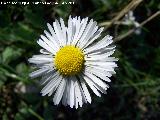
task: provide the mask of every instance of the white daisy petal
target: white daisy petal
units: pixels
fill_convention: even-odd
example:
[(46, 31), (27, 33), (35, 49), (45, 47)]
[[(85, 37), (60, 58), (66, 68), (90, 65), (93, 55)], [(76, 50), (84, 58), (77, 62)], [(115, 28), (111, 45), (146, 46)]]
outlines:
[(108, 85), (104, 82), (102, 81), (91, 73), (87, 71), (86, 70), (84, 74), (90, 78), (91, 80), (92, 78), (92, 81), (98, 85), (106, 90), (108, 87)]
[(37, 54), (39, 55), (34, 55), (31, 57), (36, 58), (40, 58), (38, 59), (43, 58), (53, 58), (53, 56), (49, 54)]
[(93, 61), (87, 61), (86, 60), (85, 65), (91, 65), (98, 66), (102, 66), (102, 68), (107, 68), (107, 66), (109, 70), (111, 67), (117, 67), (117, 64), (114, 62), (110, 62), (96, 61), (97, 62)]
[(58, 21), (56, 19), (55, 22), (53, 22), (54, 29), (57, 37), (60, 44), (60, 46), (64, 46), (65, 45), (65, 41), (63, 37), (62, 39), (62, 34), (60, 25)]
[[(88, 77), (94, 86), (95, 88), (103, 93), (106, 94), (106, 91), (108, 87), (104, 88), (104, 87), (101, 87), (100, 83), (96, 81), (101, 81), (97, 79), (97, 77), (94, 77), (92, 76), (92, 79), (91, 76), (89, 76), (87, 74), (84, 75)], [(95, 81), (95, 80), (97, 80)], [(93, 79), (94, 79), (94, 80)], [(101, 82), (102, 82), (102, 81)]]
[(108, 82), (112, 82), (111, 81), (108, 77), (109, 76), (110, 78), (111, 74), (108, 75), (108, 72), (98, 70), (90, 67), (91, 68), (87, 67), (85, 69), (86, 71), (91, 73), (97, 76), (103, 80)]
[(72, 33), (71, 38), (69, 45), (72, 45), (72, 40), (73, 42), (76, 31), (76, 25), (77, 17), (76, 17), (72, 19), (72, 24), (71, 22), (72, 26), (72, 30), (71, 28), (72, 32), (70, 33)]
[[(109, 52), (106, 53), (97, 55), (91, 55), (93, 54), (85, 56), (85, 60), (88, 61), (102, 61), (111, 62), (118, 61), (118, 59), (114, 57), (109, 57), (111, 53), (107, 53)], [(101, 58), (101, 59), (98, 58), (102, 57)]]
[(66, 46), (67, 42), (67, 35), (66, 37), (67, 28), (65, 26), (64, 22), (62, 18), (60, 18), (60, 23), (63, 35), (63, 36), (65, 43), (64, 43)]
[[(49, 82), (47, 84), (41, 91), (41, 92), (43, 96), (47, 94), (48, 94), (49, 91), (57, 85), (54, 83), (59, 82), (60, 82), (60, 81), (62, 78), (62, 77), (57, 74), (59, 73), (55, 73), (51, 78)], [(60, 80), (59, 80), (59, 79), (60, 79)]]
[(95, 83), (96, 84), (95, 87), (100, 91), (105, 94), (107, 94), (106, 90), (108, 89), (105, 89)]
[(76, 25), (75, 23), (76, 28), (75, 26), (76, 30), (74, 31), (76, 31), (73, 37), (72, 43), (70, 44), (75, 45), (76, 44), (78, 40), (77, 37), (79, 33), (81, 25), (80, 22), (81, 20), (79, 16), (77, 21), (76, 19), (76, 23), (75, 21)]
[(93, 68), (89, 70), (96, 71), (97, 71), (103, 74), (108, 77), (111, 77), (113, 75), (110, 73), (111, 72), (107, 70), (109, 69), (102, 68), (98, 66), (95, 66), (89, 65), (85, 67)]
[(55, 44), (53, 44), (49, 39), (48, 41), (48, 37), (47, 39), (44, 35), (42, 35), (40, 36), (43, 41), (44, 39), (44, 41), (50, 48), (54, 50), (54, 54), (55, 53), (57, 52), (59, 48), (57, 46), (57, 49)]
[(92, 90), (97, 96), (101, 97), (101, 95), (97, 90), (97, 88), (96, 88), (94, 83), (93, 83), (91, 79), (85, 76), (83, 76), (84, 79)]
[(48, 28), (52, 36), (52, 39), (51, 39), (54, 43), (55, 41), (59, 48), (60, 46), (60, 42), (59, 42), (57, 37), (52, 26), (48, 23), (47, 24)]
[(37, 64), (37, 63), (33, 65), (34, 67), (41, 68), (45, 67), (52, 70), (53, 68), (55, 71), (55, 65), (54, 67), (52, 62), (48, 62), (50, 63), (43, 63)]
[(66, 80), (64, 78), (60, 81), (62, 82), (60, 83), (57, 90), (53, 99), (55, 105), (58, 105), (63, 95), (66, 85)]
[(62, 104), (66, 106), (67, 104), (68, 91), (69, 87), (68, 89), (69, 83), (69, 82), (66, 78), (66, 86), (64, 92), (64, 94), (62, 100)]
[(95, 34), (98, 28), (99, 27), (95, 25), (98, 23), (94, 23), (88, 32), (87, 37), (86, 35), (85, 41), (80, 45), (80, 49), (81, 47), (83, 49), (85, 45), (89, 42), (89, 40), (93, 35), (94, 34)]
[(85, 50), (84, 52), (87, 56), (98, 55), (103, 55), (103, 54), (108, 56), (108, 57), (114, 53), (115, 51), (115, 46), (112, 47), (100, 48), (95, 49), (97, 48), (94, 48), (94, 50), (90, 49), (91, 50)]
[(56, 50), (54, 51), (59, 51), (57, 50), (61, 47), (59, 45), (49, 33), (45, 30), (44, 31), (44, 32), (46, 36), (51, 42), (48, 43), (52, 45), (52, 47)]
[(84, 19), (82, 19), (81, 23), (81, 27), (79, 33), (77, 37), (77, 42), (79, 42), (79, 40), (84, 32), (85, 29), (87, 24), (88, 18), (88, 17)]
[(66, 104), (70, 105), (70, 92), (71, 84), (71, 80), (69, 78), (68, 76), (68, 80), (67, 93), (66, 103), (67, 102)]
[(46, 83), (47, 82), (48, 82), (56, 75), (56, 71), (54, 70), (55, 69), (51, 70), (45, 73), (45, 76), (42, 76), (41, 80), (40, 81), (41, 86), (42, 85)]
[[(51, 90), (48, 94), (48, 96), (51, 96), (55, 90), (55, 88)], [(42, 96), (44, 96), (43, 94)]]
[(76, 100), (75, 106), (77, 110), (79, 104), (80, 107), (82, 107), (82, 97), (79, 84), (77, 80), (76, 80), (74, 84), (74, 88), (75, 92), (74, 91), (75, 95), (75, 102)]
[[(90, 34), (88, 32), (90, 29), (95, 23), (93, 22), (93, 19), (90, 20), (88, 25), (86, 27), (81, 37), (79, 40), (78, 44), (76, 45), (79, 47), (83, 44), (83, 42), (85, 39), (86, 38), (87, 34)], [(93, 23), (94, 23), (94, 24)]]
[(39, 39), (37, 42), (39, 45), (51, 53), (55, 55), (55, 51), (53, 49), (53, 47), (52, 49), (49, 45), (48, 47), (48, 43), (47, 45), (42, 39)]
[(84, 92), (80, 86), (80, 90), (82, 97), (82, 103), (87, 103), (87, 100), (85, 96)]
[(74, 91), (75, 93), (74, 88), (74, 84), (76, 80), (74, 77), (70, 77), (69, 81), (70, 80), (71, 81), (70, 94), (69, 98), (71, 99), (69, 99), (70, 103), (69, 104), (72, 109), (75, 104), (74, 103), (75, 98), (75, 94)]
[(85, 65), (91, 67), (92, 67), (96, 69), (101, 71), (105, 71), (106, 72), (106, 76), (110, 77), (111, 76), (113, 75), (111, 74), (115, 74), (114, 68), (110, 67), (99, 66), (95, 65)]
[[(79, 25), (74, 36), (74, 42), (73, 40), (72, 45), (76, 45), (78, 43), (79, 39), (80, 38), (82, 34), (84, 29), (85, 29), (85, 24), (83, 23), (87, 20), (86, 19), (82, 19), (82, 20), (83, 21), (79, 21)], [(79, 19), (80, 20), (80, 16)], [(87, 25), (87, 22), (86, 23)]]
[(33, 57), (28, 59), (28, 60), (30, 63), (39, 64), (43, 64), (53, 62), (53, 58), (46, 56), (33, 56)]
[[(81, 87), (82, 85), (82, 90), (86, 99), (90, 104), (91, 102), (91, 97), (89, 92), (87, 88), (83, 79), (80, 79)], [(81, 78), (80, 75), (79, 78)]]
[(50, 55), (50, 54), (47, 50), (43, 49), (40, 49), (40, 53), (48, 55)]
[(92, 35), (89, 41), (87, 41), (87, 42), (83, 47), (83, 49), (87, 47), (91, 44), (99, 37), (100, 37), (101, 33), (102, 32), (104, 28), (100, 28), (96, 33)]
[(41, 76), (50, 69), (46, 68), (42, 68), (40, 69), (35, 71), (29, 74), (29, 75), (31, 78), (35, 78)]
[(64, 34), (65, 34), (65, 30), (64, 32), (63, 30), (60, 25), (60, 24), (57, 19), (55, 21), (57, 28), (59, 32), (58, 36), (59, 34), (59, 37), (57, 38), (61, 39), (62, 44), (63, 46), (67, 44), (65, 44), (66, 42), (66, 40)]
[(100, 41), (94, 45), (85, 49), (86, 52), (84, 53), (86, 54), (90, 52), (96, 51), (96, 50), (104, 48), (113, 42), (112, 37), (107, 35), (108, 36), (106, 36)]
[(78, 47), (83, 48), (84, 46), (88, 41), (91, 36), (97, 31), (98, 27), (96, 26), (97, 24), (95, 21), (94, 23), (92, 19), (89, 24), (84, 32), (84, 33), (80, 39), (79, 45), (77, 45)]
[(71, 16), (69, 16), (68, 24), (67, 35), (68, 35), (67, 39), (68, 37), (67, 41), (67, 45), (70, 45), (72, 38), (72, 33), (73, 35), (72, 30), (73, 25)]

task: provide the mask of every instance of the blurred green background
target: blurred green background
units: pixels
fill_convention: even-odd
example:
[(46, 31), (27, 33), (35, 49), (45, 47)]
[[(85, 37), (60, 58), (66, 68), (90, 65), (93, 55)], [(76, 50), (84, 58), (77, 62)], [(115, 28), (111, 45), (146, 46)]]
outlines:
[[(116, 53), (113, 55), (119, 59), (118, 64), (119, 67), (116, 70), (117, 74), (112, 77), (112, 83), (110, 83), (110, 88), (107, 95), (102, 95), (101, 99), (92, 93), (92, 104), (83, 105), (83, 108), (73, 109), (61, 105), (57, 106), (53, 106), (52, 97), (42, 97), (39, 92), (42, 87), (38, 85), (38, 80), (32, 80), (27, 76), (32, 70), (27, 60), (29, 58), (33, 55), (39, 53), (39, 47), (36, 42), (40, 34), (43, 34), (43, 30), (47, 28), (46, 24), (47, 22), (52, 23), (57, 18), (62, 17), (66, 22), (69, 15), (86, 17), (87, 16), (94, 19), (99, 23), (112, 20), (112, 18), (130, 2), (130, 0), (83, 0), (79, 1), (77, 0), (74, 5), (66, 5), (60, 4), (64, 1), (58, 1), (58, 5), (12, 5), (0, 5), (0, 119), (5, 120), (81, 120), (160, 120), (160, 17), (157, 17), (143, 26), (140, 35), (133, 34), (115, 43), (117, 47)], [(145, 0), (134, 10), (134, 14), (138, 23), (143, 21), (160, 9), (160, 0)], [(124, 34), (133, 27), (130, 26), (123, 26), (119, 25), (117, 31), (117, 26), (113, 25), (103, 33), (112, 35), (116, 38), (117, 34)], [(65, 0), (66, 2), (72, 0)]]

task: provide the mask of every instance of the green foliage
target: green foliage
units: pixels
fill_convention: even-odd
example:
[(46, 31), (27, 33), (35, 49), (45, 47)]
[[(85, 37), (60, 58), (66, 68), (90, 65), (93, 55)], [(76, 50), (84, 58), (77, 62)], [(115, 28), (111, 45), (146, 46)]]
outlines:
[[(46, 22), (53, 22), (55, 18), (63, 17), (66, 22), (70, 14), (74, 16), (77, 15), (92, 17), (99, 22), (108, 21), (112, 19), (116, 14), (128, 4), (129, 0), (89, 0), (87, 1), (83, 0), (78, 2), (73, 5), (64, 5), (60, 4), (65, 0), (61, 0), (58, 5), (48, 6), (50, 5), (29, 5), (25, 6), (17, 5), (7, 5), (1, 8), (0, 9), (0, 84), (0, 119), (5, 120), (29, 120), (27, 119), (36, 120), (71, 119), (85, 119), (97, 119), (101, 120), (105, 119), (112, 120), (159, 120), (160, 114), (160, 40), (159, 42), (160, 34), (159, 35), (160, 28), (159, 17), (144, 26), (141, 35), (135, 35), (135, 34), (116, 43), (117, 47), (117, 52), (113, 55), (119, 59), (118, 64), (119, 67), (116, 70), (116, 75), (112, 77), (112, 83), (110, 83), (110, 88), (107, 95), (103, 95), (99, 98), (92, 94), (93, 99), (92, 104), (85, 105), (77, 110), (61, 106), (54, 106), (52, 102), (52, 97), (41, 97), (39, 92), (41, 88), (37, 83), (37, 80), (32, 80), (27, 76), (31, 72), (31, 68), (27, 61), (33, 54), (37, 54), (40, 47), (37, 45), (36, 41), (43, 32), (46, 27)], [(135, 15), (139, 22), (144, 20), (156, 11), (160, 9), (160, 4), (159, 0), (147, 0), (135, 9)], [(131, 28), (129, 27), (118, 26), (118, 34), (124, 34)], [(114, 27), (106, 32), (108, 32), (115, 36), (115, 31)], [(23, 92), (22, 87), (26, 87), (27, 92)]]

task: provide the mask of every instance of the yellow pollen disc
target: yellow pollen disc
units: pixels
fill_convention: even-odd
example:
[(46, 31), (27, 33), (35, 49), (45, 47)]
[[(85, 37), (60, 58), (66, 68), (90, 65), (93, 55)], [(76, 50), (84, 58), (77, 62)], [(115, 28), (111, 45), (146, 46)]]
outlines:
[(81, 72), (82, 69), (84, 64), (84, 55), (82, 51), (80, 49), (73, 46), (66, 46), (62, 48), (56, 53), (55, 60), (55, 65), (58, 71), (63, 75), (69, 76), (70, 75), (74, 75), (80, 72)]

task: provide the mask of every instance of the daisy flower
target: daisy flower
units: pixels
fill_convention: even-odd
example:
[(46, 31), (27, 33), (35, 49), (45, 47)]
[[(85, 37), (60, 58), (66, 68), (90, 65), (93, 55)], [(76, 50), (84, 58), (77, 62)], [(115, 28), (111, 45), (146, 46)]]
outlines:
[(76, 107), (74, 108), (82, 107), (83, 103), (87, 103), (87, 102), (91, 103), (91, 96), (89, 90), (92, 90), (97, 96), (101, 97), (101, 93), (106, 94), (106, 91), (110, 86), (106, 83), (111, 81), (109, 78), (115, 73), (114, 68), (117, 67), (116, 63), (114, 62), (118, 60), (114, 57), (109, 57), (114, 53), (115, 49), (114, 45), (109, 46), (113, 41), (111, 36), (107, 35), (103, 39), (99, 40), (99, 38), (103, 29), (97, 26), (97, 22), (93, 21), (93, 19), (89, 20), (88, 17), (81, 19), (80, 17), (76, 17), (72, 18), (71, 15), (68, 20), (68, 26), (66, 26), (62, 18), (58, 21), (57, 19), (51, 26), (48, 22), (48, 31), (44, 30), (44, 34), (40, 36), (39, 40), (37, 42), (42, 48), (39, 55), (35, 55), (31, 58), (29, 58), (29, 62), (35, 66), (37, 70), (29, 74), (31, 78), (41, 77), (41, 84), (45, 87), (41, 90), (42, 96), (46, 95), (50, 96), (54, 94), (53, 101), (55, 105), (58, 105), (61, 101), (64, 106), (69, 105), (71, 108)]
[(130, 25), (128, 26), (132, 25), (136, 28), (135, 33), (136, 34), (138, 35), (141, 34), (141, 30), (140, 25), (136, 20), (135, 15), (134, 17), (133, 11), (129, 11), (125, 16), (123, 22), (121, 22), (125, 25)]

